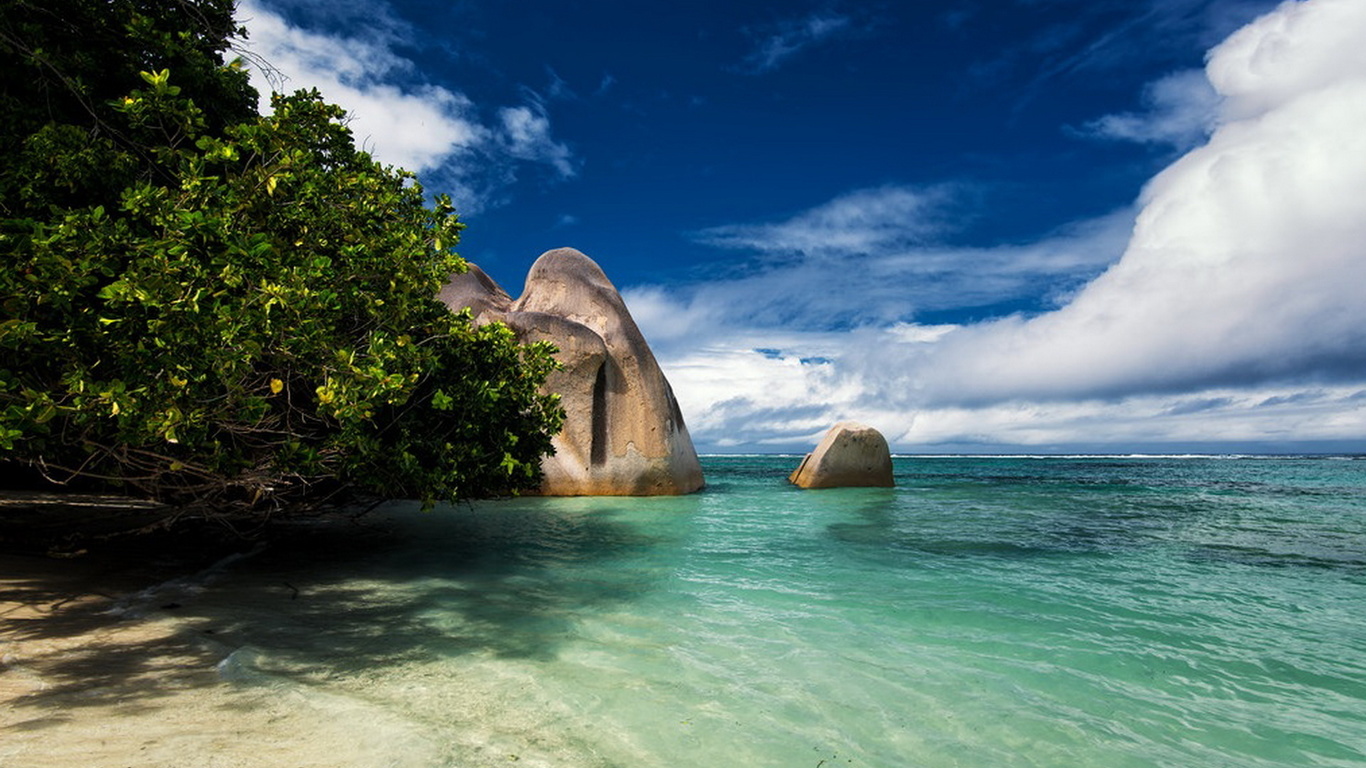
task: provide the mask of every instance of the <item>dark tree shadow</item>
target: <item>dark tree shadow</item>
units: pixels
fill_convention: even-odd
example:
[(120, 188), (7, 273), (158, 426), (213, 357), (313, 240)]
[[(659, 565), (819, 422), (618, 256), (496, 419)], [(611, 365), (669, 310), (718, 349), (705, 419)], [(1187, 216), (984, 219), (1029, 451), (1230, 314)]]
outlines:
[[(115, 559), (100, 566), (29, 559), (29, 576), (17, 558), (7, 558), (0, 597), (13, 607), (0, 630), (0, 641), (26, 649), (13, 667), (0, 667), (0, 674), (38, 674), (46, 687), (21, 695), (13, 705), (57, 711), (84, 706), (157, 707), (162, 699), (188, 686), (215, 685), (225, 677), (250, 681), (257, 675), (311, 682), (367, 673), (382, 666), (470, 654), (537, 660), (553, 659), (584, 612), (630, 602), (653, 588), (659, 576), (650, 566), (650, 552), (659, 540), (583, 501), (569, 508), (547, 499), (528, 499), (422, 513), (401, 504), (360, 524), (337, 520), (285, 525), (273, 531), (269, 543), (246, 555), (188, 558), (156, 569)], [(99, 585), (102, 570), (118, 577)]]

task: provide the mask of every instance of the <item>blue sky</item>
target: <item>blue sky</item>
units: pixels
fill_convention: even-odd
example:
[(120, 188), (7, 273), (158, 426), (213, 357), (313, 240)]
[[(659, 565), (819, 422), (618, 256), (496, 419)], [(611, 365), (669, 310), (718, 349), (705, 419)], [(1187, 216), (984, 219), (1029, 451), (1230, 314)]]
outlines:
[(429, 190), (450, 192), (468, 225), (460, 251), (516, 295), (530, 262), (548, 248), (572, 245), (597, 260), (620, 289), (667, 371), (700, 451), (806, 450), (833, 421), (853, 418), (875, 425), (904, 452), (1366, 450), (1366, 137), (1366, 3), (1351, 0), (971, 0), (937, 3), (851, 2), (433, 2), (429, 0), (243, 0), (239, 6), (261, 89), (315, 87), (351, 111), (356, 138), (381, 160), (417, 171)]

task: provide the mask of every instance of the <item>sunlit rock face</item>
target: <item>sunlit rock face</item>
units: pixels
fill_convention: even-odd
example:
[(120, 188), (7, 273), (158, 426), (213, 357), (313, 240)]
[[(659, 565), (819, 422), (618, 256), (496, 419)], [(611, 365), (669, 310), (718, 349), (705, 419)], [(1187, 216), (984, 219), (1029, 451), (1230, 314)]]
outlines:
[(801, 464), (789, 477), (789, 481), (802, 488), (813, 489), (843, 487), (890, 487), (894, 485), (892, 463), (888, 443), (881, 433), (871, 427), (850, 421), (836, 423), (826, 434), (815, 450), (804, 458)]
[(468, 307), (477, 324), (482, 324), (499, 319), (511, 308), (513, 300), (502, 288), (477, 266), (471, 263), (466, 273), (453, 275), (438, 294), (437, 299), (456, 312)]
[(469, 273), (454, 276), (438, 297), (455, 312), (469, 307), (477, 323), (503, 321), (526, 343), (548, 341), (559, 349), (556, 357), (563, 367), (547, 379), (545, 390), (559, 394), (566, 413), (564, 429), (552, 440), (556, 452), (542, 461), (542, 495), (675, 495), (696, 491), (704, 485), (700, 464), (672, 390), (617, 290), (594, 261), (574, 249), (564, 248), (546, 252), (531, 267), (522, 296), (515, 301), (473, 264)]

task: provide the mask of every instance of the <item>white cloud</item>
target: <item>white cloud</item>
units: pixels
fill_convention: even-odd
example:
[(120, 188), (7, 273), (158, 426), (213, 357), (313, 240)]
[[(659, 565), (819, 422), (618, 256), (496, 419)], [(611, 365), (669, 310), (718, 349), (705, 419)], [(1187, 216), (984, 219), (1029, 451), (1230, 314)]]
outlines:
[(964, 330), (945, 340), (925, 385), (940, 398), (1119, 396), (1160, 389), (1179, 391), (1205, 386), (1251, 384), (1292, 379), (1363, 377), (1366, 373), (1366, 302), (1360, 301), (1366, 280), (1366, 130), (1366, 59), (1355, 48), (1366, 31), (1366, 5), (1354, 0), (1312, 0), (1284, 5), (1211, 52), (1209, 72), (1230, 107), (1208, 144), (1188, 153), (1150, 182), (1141, 199), (1143, 207), (1124, 257), (1061, 310), (1028, 320), (1010, 320)]
[(948, 226), (943, 210), (953, 195), (948, 187), (921, 189), (898, 186), (885, 187), (854, 191), (781, 223), (719, 226), (698, 233), (699, 241), (722, 247), (747, 249), (770, 253), (794, 252), (808, 255), (835, 252), (867, 253), (890, 247), (925, 241), (928, 236), (941, 233)]
[[(284, 18), (252, 0), (239, 2), (238, 14), (250, 31), (247, 47), (283, 75), (282, 90), (316, 87), (331, 101), (346, 108), (351, 117), (349, 125), (360, 145), (370, 150), (377, 159), (418, 172), (435, 168), (459, 152), (470, 149), (489, 138), (487, 129), (480, 125), (468, 97), (437, 86), (399, 86), (395, 81), (411, 79), (413, 64), (393, 53), (385, 41), (334, 37), (291, 26)], [(256, 83), (262, 92), (262, 110), (269, 111), (269, 84)]]
[(1019, 302), (1052, 305), (1099, 273), (1119, 256), (1132, 228), (1133, 212), (1126, 210), (1064, 228), (1041, 242), (985, 248), (957, 248), (924, 244), (926, 233), (944, 229), (943, 221), (962, 215), (946, 209), (940, 193), (923, 194), (898, 187), (855, 192), (778, 223), (713, 228), (700, 235), (704, 242), (757, 252), (764, 260), (758, 269), (686, 286), (630, 288), (625, 293), (652, 343), (672, 348), (730, 336), (737, 326), (769, 332), (879, 326), (903, 322), (920, 313), (980, 306), (986, 314), (990, 307)]
[[(1084, 445), (1145, 446), (1212, 444), (1276, 445), (1290, 442), (1359, 441), (1366, 421), (1366, 403), (1357, 387), (1322, 389), (1268, 388), (1254, 390), (1218, 389), (1183, 395), (1146, 395), (1115, 402), (1094, 400), (1054, 403), (1009, 402), (974, 408), (962, 407), (925, 408), (917, 413), (915, 420), (890, 421), (894, 441), (902, 445), (952, 445), (956, 447), (1005, 445), (1056, 447)], [(897, 435), (895, 427), (909, 423), (907, 431)]]
[(509, 155), (519, 159), (545, 163), (553, 167), (564, 177), (572, 176), (575, 172), (572, 154), (566, 145), (552, 139), (549, 121), (541, 107), (537, 107), (522, 106), (499, 109), (499, 115), (503, 129), (501, 133)]
[(1206, 140), (1215, 127), (1219, 110), (1219, 97), (1202, 70), (1187, 70), (1169, 75), (1149, 85), (1143, 94), (1144, 112), (1107, 115), (1085, 125), (1081, 133), (1104, 138), (1150, 144), (1168, 144), (1182, 150), (1187, 150)]
[[(793, 334), (747, 333), (668, 356), (662, 362), (701, 451), (810, 449), (832, 422), (851, 418), (880, 428), (897, 451), (1097, 450), (1111, 445), (1121, 450), (1161, 450), (1162, 446), (1275, 445), (1321, 441), (1360, 442), (1366, 431), (1366, 390), (1361, 383), (1326, 386), (1275, 385), (1203, 388), (1183, 393), (1136, 395), (1120, 399), (1087, 398), (1043, 401), (1020, 398), (981, 403), (930, 402), (917, 399), (913, 370), (877, 358), (877, 351), (912, 341), (931, 362), (935, 343), (949, 328), (907, 326), (840, 334)], [(786, 350), (753, 346), (766, 343), (778, 343)]]
[(1309, 2), (1285, 2), (1275, 12), (1265, 15), (1232, 35), (1212, 52), (1207, 68), (1210, 79), (1225, 101), (1225, 119), (1244, 120), (1289, 106), (1298, 99), (1343, 87), (1353, 81), (1359, 81), (1366, 72), (1366, 46), (1361, 45), (1363, 30), (1366, 25), (1366, 6), (1356, 0), (1313, 0)]
[(852, 25), (852, 19), (846, 15), (824, 12), (817, 12), (802, 18), (788, 20), (772, 26), (762, 33), (756, 47), (744, 60), (745, 71), (756, 74), (775, 70), (801, 51), (850, 29)]
[[(394, 51), (412, 31), (382, 3), (323, 5), (310, 2), (281, 2), (308, 12), (309, 17), (324, 18), (331, 14), (353, 19), (363, 10), (368, 23), (347, 27), (358, 32), (342, 36), (295, 26), (261, 0), (239, 0), (237, 16), (250, 35), (243, 46), (267, 66), (253, 66), (254, 83), (262, 93), (262, 111), (269, 111), (270, 90), (291, 91), (316, 87), (327, 100), (348, 110), (348, 124), (360, 146), (380, 161), (421, 173), (437, 172), (454, 181), (460, 202), (467, 213), (483, 204), (488, 191), (479, 187), (510, 182), (507, 169), (490, 170), (490, 159), (546, 164), (563, 176), (572, 175), (574, 161), (568, 146), (554, 140), (546, 111), (534, 98), (532, 105), (501, 108), (495, 120), (484, 119), (479, 108), (463, 93), (428, 82), (413, 62)], [(495, 180), (481, 184), (476, 177), (492, 175)]]
[[(1366, 433), (1366, 133), (1366, 4), (1356, 0), (1309, 0), (1284, 4), (1210, 51), (1207, 72), (1221, 100), (1215, 132), (1147, 184), (1130, 235), (1123, 215), (1031, 245), (967, 250), (919, 245), (916, 216), (927, 212), (915, 194), (889, 196), (885, 211), (900, 210), (913, 223), (903, 232), (875, 205), (852, 205), (878, 196), (860, 192), (777, 225), (710, 229), (711, 241), (765, 251), (765, 244), (797, 253), (740, 279), (696, 285), (681, 293), (635, 290), (628, 298), (653, 302), (641, 324), (651, 338), (672, 319), (684, 330), (663, 336), (662, 359), (700, 445), (811, 442), (821, 427), (841, 418), (858, 418), (881, 428), (897, 447), (990, 445), (1133, 444), (1361, 440)], [(915, 325), (915, 312), (954, 295), (1020, 295), (1032, 274), (1048, 281), (1102, 267), (1120, 251), (1123, 256), (1054, 310), (947, 328)], [(862, 319), (847, 331), (837, 323), (803, 325), (784, 321), (782, 309), (807, 318), (821, 309)], [(837, 235), (821, 260), (821, 228)], [(923, 285), (938, 281), (953, 286), (942, 293)], [(775, 326), (791, 329), (764, 342)]]

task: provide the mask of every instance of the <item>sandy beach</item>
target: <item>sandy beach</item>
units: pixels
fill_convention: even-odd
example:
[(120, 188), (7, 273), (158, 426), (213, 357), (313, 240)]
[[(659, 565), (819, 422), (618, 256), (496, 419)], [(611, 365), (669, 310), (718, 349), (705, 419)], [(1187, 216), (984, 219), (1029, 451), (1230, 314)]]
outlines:
[[(225, 649), (212, 639), (212, 627), (196, 631), (175, 618), (175, 595), (142, 592), (194, 572), (191, 562), (148, 562), (146, 553), (127, 553), (122, 556), (98, 555), (62, 560), (32, 556), (0, 556), (0, 746), (0, 766), (7, 768), (41, 768), (47, 766), (183, 766), (191, 754), (199, 765), (331, 765), (337, 755), (310, 757), (304, 749), (290, 747), (300, 741), (289, 720), (261, 693), (238, 688), (222, 680), (217, 669)], [(259, 745), (260, 762), (217, 756), (212, 746), (247, 739)], [(149, 610), (147, 599), (163, 598), (168, 601)]]
[[(345, 673), (323, 666), (285, 668), (256, 656), (247, 627), (252, 622), (213, 609), (223, 590), (273, 615), (296, 617), (290, 632), (319, 632), (314, 641), (326, 643), (346, 634), (314, 623), (316, 611), (326, 615), (340, 609), (318, 589), (242, 574), (260, 562), (261, 545), (193, 537), (184, 539), (163, 537), (67, 556), (0, 554), (0, 768), (101, 768), (205, 766), (209, 768), (412, 767), (439, 765), (598, 765), (570, 754), (553, 734), (557, 726), (549, 703), (531, 707), (506, 693), (526, 685), (518, 673), (488, 679), (478, 674), (463, 676), (446, 694), (401, 708), (410, 687), (452, 675), (444, 665), (412, 664), (402, 679), (389, 680), (386, 664)], [(306, 553), (382, 546), (386, 536), (372, 527), (361, 533), (350, 521), (314, 522), (274, 540), (271, 557), (309, 557)], [(384, 622), (368, 622), (356, 632), (383, 636)]]
[[(235, 685), (223, 663), (235, 649), (218, 638), (213, 622), (187, 615), (201, 586), (253, 547), (250, 543), (223, 538), (221, 531), (155, 535), (132, 542), (52, 547), (49, 554), (0, 554), (0, 768), (184, 766), (190, 758), (199, 766), (323, 766), (384, 764), (380, 755), (367, 754), (365, 739), (343, 718), (311, 716), (307, 709), (266, 687)], [(0, 510), (10, 527), (24, 514), (44, 522), (33, 530), (58, 531), (72, 514), (98, 522), (143, 514), (147, 511), (125, 501), (7, 493)]]

